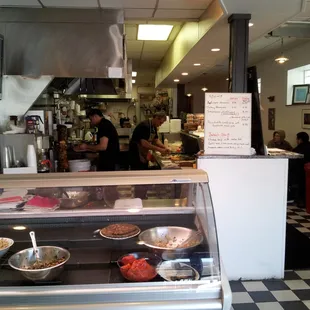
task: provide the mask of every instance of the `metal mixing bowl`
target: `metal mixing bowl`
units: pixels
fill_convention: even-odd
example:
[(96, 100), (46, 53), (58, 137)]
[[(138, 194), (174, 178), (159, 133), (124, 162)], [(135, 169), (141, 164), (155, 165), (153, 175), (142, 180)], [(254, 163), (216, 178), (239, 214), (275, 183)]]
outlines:
[(148, 247), (152, 249), (156, 254), (160, 255), (165, 260), (169, 260), (183, 258), (187, 258), (199, 244), (201, 244), (203, 240), (203, 236), (197, 231), (187, 228), (183, 227), (169, 226), (163, 227), (157, 227), (146, 230), (142, 232), (139, 236), (139, 244), (143, 244)]
[(59, 247), (51, 246), (42, 246), (38, 248), (39, 259), (45, 262), (52, 261), (58, 259), (65, 258), (65, 261), (57, 265), (50, 267), (42, 269), (38, 269), (34, 270), (25, 268), (33, 265), (36, 261), (36, 259), (33, 248), (29, 248), (21, 251), (11, 256), (8, 262), (11, 267), (16, 270), (20, 271), (23, 276), (28, 279), (34, 281), (49, 281), (54, 279), (63, 271), (64, 265), (70, 258), (70, 253), (65, 249)]

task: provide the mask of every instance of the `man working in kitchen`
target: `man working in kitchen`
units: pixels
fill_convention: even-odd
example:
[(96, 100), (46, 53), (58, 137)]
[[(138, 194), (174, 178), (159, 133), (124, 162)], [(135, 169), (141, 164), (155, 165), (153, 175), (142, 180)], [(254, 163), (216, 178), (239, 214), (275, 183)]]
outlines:
[(152, 119), (143, 121), (135, 128), (131, 139), (129, 148), (130, 158), (129, 157), (131, 170), (148, 170), (148, 159), (147, 157), (149, 150), (161, 152), (159, 153), (163, 154), (167, 154), (169, 151), (158, 138), (157, 129), (160, 126), (166, 121), (166, 114), (163, 112), (158, 112), (154, 114)]
[(98, 109), (91, 109), (88, 115), (92, 125), (98, 127), (97, 138), (97, 144), (93, 145), (81, 144), (74, 149), (77, 152), (99, 152), (99, 161), (97, 169), (99, 171), (115, 171), (119, 162), (118, 163), (119, 155), (119, 140), (117, 131), (113, 124), (103, 116), (102, 112)]

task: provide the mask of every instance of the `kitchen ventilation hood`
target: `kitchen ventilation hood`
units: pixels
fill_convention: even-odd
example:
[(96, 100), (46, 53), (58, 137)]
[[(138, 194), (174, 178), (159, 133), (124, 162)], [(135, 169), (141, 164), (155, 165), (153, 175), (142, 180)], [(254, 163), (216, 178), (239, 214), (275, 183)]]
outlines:
[(51, 9), (29, 9), (1, 8), (0, 13), (0, 33), (4, 38), (5, 49), (4, 68), (4, 74), (10, 76), (38, 77), (47, 75), (55, 77), (51, 84), (56, 84), (59, 78), (70, 82), (64, 93), (80, 96), (87, 99), (116, 99), (131, 99), (131, 62), (127, 62), (124, 34), (124, 18), (122, 10), (105, 10)]

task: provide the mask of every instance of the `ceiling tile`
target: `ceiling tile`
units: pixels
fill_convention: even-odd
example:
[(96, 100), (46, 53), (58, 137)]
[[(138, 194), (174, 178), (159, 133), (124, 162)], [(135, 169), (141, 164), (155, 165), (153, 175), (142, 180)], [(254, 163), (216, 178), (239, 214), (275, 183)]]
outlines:
[(41, 7), (41, 6), (37, 0), (0, 0), (0, 6), (4, 6), (8, 7), (11, 6), (30, 7)]
[(126, 41), (127, 51), (140, 52), (142, 50), (143, 46), (143, 41), (136, 41), (128, 40)]
[(126, 39), (129, 40), (136, 40), (137, 38), (137, 32), (138, 26), (136, 25), (130, 25), (126, 24), (125, 27)]
[(204, 10), (176, 10), (162, 9), (158, 9), (156, 12), (154, 17), (156, 18), (171, 19), (198, 19), (204, 12)]
[(102, 8), (130, 8), (128, 9), (135, 8), (145, 9), (149, 8), (154, 9), (156, 5), (156, 0), (100, 0), (100, 4)]
[(143, 52), (147, 52), (145, 53), (152, 52), (156, 52), (165, 53), (168, 49), (170, 46), (172, 42), (168, 41), (162, 42), (149, 41), (145, 41), (143, 49)]
[(139, 60), (141, 55), (141, 54), (140, 50), (139, 52), (135, 52), (130, 50), (127, 50), (127, 57), (128, 59)]
[(161, 9), (191, 9), (189, 10), (199, 9), (206, 10), (209, 5), (212, 1), (213, 0), (194, 0), (196, 1), (188, 0), (160, 0), (159, 3), (158, 8)]
[(82, 0), (41, 0), (42, 4), (47, 7), (67, 8), (96, 8), (98, 7), (98, 3), (97, 0), (86, 0), (88, 1)]
[(164, 53), (145, 52), (143, 51), (141, 58), (141, 59), (146, 60), (160, 60), (164, 57), (165, 53), (163, 52)]
[(125, 9), (125, 19), (138, 19), (151, 18), (154, 10), (152, 9)]

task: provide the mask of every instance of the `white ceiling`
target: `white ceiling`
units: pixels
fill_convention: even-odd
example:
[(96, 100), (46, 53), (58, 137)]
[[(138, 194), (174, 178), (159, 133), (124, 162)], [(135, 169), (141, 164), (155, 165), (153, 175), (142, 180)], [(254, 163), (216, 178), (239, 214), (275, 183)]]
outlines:
[[(251, 13), (252, 17), (251, 22), (255, 24), (250, 29), (249, 37), (250, 43), (250, 63), (254, 63), (272, 55), (281, 52), (281, 46), (278, 38), (265, 39), (264, 36), (285, 22), (299, 16), (306, 18), (310, 15), (309, 10), (310, 1), (296, 0), (263, 0), (259, 1), (251, 0), (222, 0), (226, 5), (227, 13), (194, 47), (183, 59), (179, 65), (159, 84), (159, 87), (168, 87), (174, 84), (172, 79), (179, 78), (181, 83), (188, 83), (200, 77), (205, 73), (216, 75), (228, 74), (229, 36), (229, 25), (226, 18), (232, 13)], [(284, 39), (285, 48), (290, 48), (304, 42), (304, 41), (292, 39)], [(219, 47), (221, 51), (217, 53), (212, 53), (210, 49), (215, 47)], [(192, 65), (197, 62), (202, 63), (199, 68)], [(182, 76), (181, 72), (189, 72), (188, 76)], [(303, 7), (304, 12), (300, 12)], [(304, 6), (301, 5), (305, 2)]]
[[(137, 84), (153, 84), (155, 72), (160, 65), (161, 61), (185, 22), (198, 20), (208, 7), (212, 0), (0, 0), (0, 7), (73, 8), (85, 8), (94, 9), (117, 8), (124, 9), (126, 23), (125, 28), (127, 39), (127, 49), (128, 57), (133, 59), (133, 70), (138, 71)], [(174, 78), (180, 78), (182, 82), (187, 83), (201, 76), (204, 72), (208, 72), (208, 76), (226, 74), (227, 70), (228, 45), (229, 41), (229, 28), (226, 16), (232, 13), (251, 13), (254, 27), (250, 28), (250, 63), (254, 63), (281, 51), (281, 46), (278, 38), (264, 38), (266, 34), (288, 20), (310, 20), (310, 0), (221, 0), (226, 10), (227, 15), (215, 25), (207, 34), (188, 54), (163, 82), (160, 86), (171, 86)], [(141, 23), (168, 23), (174, 25), (173, 31), (167, 42), (137, 41), (137, 26)], [(284, 40), (285, 49), (304, 43), (304, 40), (289, 38)], [(211, 47), (220, 47), (221, 51), (217, 53), (210, 52)], [(194, 62), (202, 62), (202, 67), (193, 67)], [(180, 75), (184, 71), (189, 72), (189, 76), (185, 78)], [(299, 12), (303, 4), (303, 12)]]

